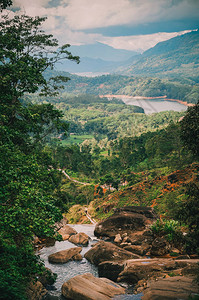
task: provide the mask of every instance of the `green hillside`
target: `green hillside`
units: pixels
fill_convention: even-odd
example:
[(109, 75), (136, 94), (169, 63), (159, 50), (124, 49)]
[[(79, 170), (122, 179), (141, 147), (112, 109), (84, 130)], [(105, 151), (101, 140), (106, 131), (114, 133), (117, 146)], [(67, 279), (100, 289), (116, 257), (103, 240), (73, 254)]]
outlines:
[(157, 44), (156, 46), (144, 52), (133, 64), (129, 65), (129, 67), (121, 69), (120, 70), (123, 74), (134, 75), (155, 76), (166, 77), (173, 77), (181, 76), (190, 78), (198, 80), (199, 62), (199, 31), (195, 31), (188, 33)]

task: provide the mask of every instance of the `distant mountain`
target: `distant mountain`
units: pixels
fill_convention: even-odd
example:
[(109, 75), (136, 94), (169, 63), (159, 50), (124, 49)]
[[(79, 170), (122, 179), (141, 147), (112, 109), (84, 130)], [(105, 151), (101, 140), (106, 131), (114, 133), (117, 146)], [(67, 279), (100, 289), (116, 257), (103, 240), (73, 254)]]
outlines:
[(57, 64), (56, 68), (60, 71), (64, 71), (73, 73), (94, 72), (92, 73), (101, 72), (113, 72), (117, 68), (125, 65), (125, 61), (132, 58), (134, 56), (139, 54), (134, 51), (123, 50), (121, 49), (116, 49), (102, 43), (97, 43), (95, 44), (75, 46), (71, 46), (69, 50), (70, 50), (72, 54), (80, 57), (80, 64), (78, 65), (75, 63), (70, 61), (66, 61), (61, 64)]
[(121, 66), (124, 66), (123, 62), (107, 61), (103, 60), (99, 58), (96, 59), (87, 57), (82, 57), (80, 58), (80, 62), (81, 63), (77, 64), (69, 60), (62, 63), (60, 63), (56, 65), (56, 69), (60, 71), (64, 71), (72, 73), (84, 73), (88, 72), (95, 73), (101, 72), (104, 73), (108, 73), (112, 72), (117, 68)]
[(84, 57), (88, 57), (94, 59), (101, 59), (105, 61), (113, 61), (118, 62), (127, 60), (131, 57), (138, 54), (138, 52), (125, 50), (123, 49), (116, 49), (112, 47), (102, 43), (96, 42), (98, 43), (85, 45), (75, 46), (71, 46), (70, 49), (73, 55), (77, 55), (81, 57), (80, 58)]
[(129, 64), (127, 68), (125, 63), (124, 67), (120, 67), (118, 71), (123, 74), (128, 75), (137, 75), (166, 77), (174, 77), (183, 76), (192, 78), (195, 77), (199, 77), (199, 31), (195, 31), (179, 36), (173, 38), (169, 40), (159, 43), (154, 47), (146, 51), (141, 55), (136, 57), (132, 57), (132, 60)]

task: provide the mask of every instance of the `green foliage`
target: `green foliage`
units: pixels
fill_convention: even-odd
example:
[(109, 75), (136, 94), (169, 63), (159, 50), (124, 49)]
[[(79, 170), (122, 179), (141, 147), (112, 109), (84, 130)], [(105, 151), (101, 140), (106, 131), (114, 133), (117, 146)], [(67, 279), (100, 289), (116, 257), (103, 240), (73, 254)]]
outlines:
[(10, 0), (0, 0), (0, 9), (1, 11), (7, 7), (7, 6), (11, 6), (12, 5), (12, 1)]
[(151, 226), (150, 228), (155, 235), (170, 234), (175, 233), (179, 228), (179, 222), (174, 220), (165, 220), (157, 219)]
[(130, 75), (134, 74), (144, 76), (148, 76), (169, 77), (175, 79), (179, 77), (189, 79), (187, 80), (193, 79), (198, 80), (198, 71), (199, 61), (198, 57), (199, 37), (199, 31), (197, 30), (168, 40), (157, 44), (156, 46), (144, 52), (142, 56), (137, 58), (137, 60), (130, 64), (126, 69), (122, 68), (122, 73)]
[[(199, 95), (198, 76), (193, 76), (190, 73), (186, 78), (178, 76), (173, 75), (170, 79), (168, 75), (165, 79), (156, 78), (159, 74), (155, 73), (148, 76), (147, 78), (145, 73), (143, 77), (137, 76), (110, 75), (106, 75), (95, 77), (82, 77), (75, 75), (71, 75), (71, 80), (67, 84), (66, 89), (67, 93), (63, 93), (61, 97), (65, 98), (69, 96), (68, 94), (73, 94), (78, 95), (82, 94), (99, 95), (119, 95), (137, 96), (150, 97), (160, 97), (166, 95), (168, 99), (177, 99), (191, 103), (197, 103)], [(68, 76), (68, 73), (64, 72), (55, 72), (51, 73), (51, 71), (48, 75), (49, 78), (53, 75), (63, 74), (64, 76)], [(194, 70), (195, 72), (198, 67)]]
[(186, 201), (181, 202), (177, 209), (176, 210), (176, 219), (184, 223), (188, 226), (189, 230), (189, 232), (186, 237), (187, 243), (187, 251), (190, 253), (195, 253), (195, 252), (199, 253), (199, 200), (198, 196), (199, 194), (199, 190), (198, 183), (191, 183), (186, 186), (186, 193), (187, 197)]
[(67, 78), (55, 78), (56, 83), (51, 87), (42, 74), (47, 67), (53, 68), (56, 62), (65, 58), (76, 60), (67, 49), (69, 45), (62, 46), (59, 50), (53, 51), (53, 47), (57, 47), (59, 43), (50, 35), (46, 35), (40, 28), (45, 18), (22, 16), (16, 16), (12, 19), (5, 15), (0, 24), (0, 58), (1, 62), (0, 67), (0, 159), (0, 240), (0, 299), (26, 299), (26, 289), (29, 283), (44, 272), (41, 262), (34, 252), (33, 245), (33, 236), (44, 237), (56, 237), (54, 224), (62, 218), (61, 210), (63, 206), (60, 196), (61, 173), (57, 170), (57, 166), (50, 155), (44, 148), (46, 138), (49, 139), (49, 135), (67, 131), (68, 125), (61, 120), (62, 114), (50, 104), (33, 105), (21, 99), (25, 92), (34, 92), (40, 89), (42, 93), (50, 93), (57, 90), (61, 79), (66, 82)]
[(181, 137), (183, 141), (187, 148), (191, 150), (196, 157), (199, 158), (199, 102), (194, 106), (189, 108), (185, 116), (180, 123), (181, 131)]
[(44, 77), (43, 72), (48, 68), (53, 69), (56, 62), (65, 59), (75, 60), (75, 61), (79, 62), (79, 57), (73, 57), (68, 50), (69, 45), (67, 44), (58, 48), (58, 41), (51, 35), (45, 34), (41, 27), (46, 18), (37, 17), (33, 18), (28, 16), (23, 15), (21, 16), (14, 16), (13, 20), (6, 16), (2, 16), (3, 19), (0, 24), (0, 49), (1, 47), (0, 56), (1, 63), (0, 68), (1, 89), (3, 88), (7, 101), (8, 99), (8, 92), (16, 100), (26, 92), (32, 93), (36, 92), (41, 87), (41, 94), (57, 93), (57, 89), (63, 87), (59, 84), (68, 80), (68, 78), (63, 76), (58, 76), (50, 78), (48, 82)]

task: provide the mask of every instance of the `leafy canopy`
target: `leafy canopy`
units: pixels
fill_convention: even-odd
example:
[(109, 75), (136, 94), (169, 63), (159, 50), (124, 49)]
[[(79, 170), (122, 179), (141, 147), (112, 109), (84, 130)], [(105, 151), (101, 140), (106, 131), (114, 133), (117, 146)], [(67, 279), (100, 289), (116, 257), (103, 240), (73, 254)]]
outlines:
[(43, 94), (53, 94), (57, 92), (62, 80), (67, 82), (68, 78), (62, 77), (46, 80), (43, 73), (47, 68), (53, 69), (56, 63), (64, 59), (79, 61), (79, 57), (73, 57), (68, 50), (69, 45), (65, 45), (57, 49), (59, 43), (50, 35), (46, 35), (40, 28), (46, 18), (22, 16), (16, 16), (11, 20), (5, 15), (0, 23), (0, 156), (0, 276), (0, 299), (26, 299), (26, 289), (29, 282), (42, 271), (42, 264), (34, 254), (32, 242), (34, 235), (41, 237), (55, 237), (54, 223), (62, 218), (59, 192), (61, 176), (51, 156), (45, 152), (44, 145), (45, 138), (56, 131), (67, 131), (68, 125), (62, 121), (62, 113), (57, 110), (50, 104), (34, 105), (25, 101), (23, 97), (25, 93), (33, 93), (39, 90)]

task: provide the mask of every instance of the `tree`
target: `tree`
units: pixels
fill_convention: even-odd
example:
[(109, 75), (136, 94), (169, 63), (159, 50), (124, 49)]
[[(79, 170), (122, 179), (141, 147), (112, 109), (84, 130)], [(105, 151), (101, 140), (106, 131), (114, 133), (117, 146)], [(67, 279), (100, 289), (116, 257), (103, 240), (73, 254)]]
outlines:
[(12, 1), (10, 0), (0, 0), (0, 9), (1, 11), (7, 7), (7, 6), (11, 6), (12, 5)]
[(184, 144), (189, 150), (191, 150), (194, 155), (198, 158), (199, 158), (199, 101), (195, 106), (191, 107), (189, 107), (185, 116), (181, 121), (180, 123), (181, 129), (181, 137)]
[(73, 57), (67, 49), (69, 45), (62, 46), (57, 51), (51, 50), (58, 47), (58, 42), (51, 35), (47, 35), (39, 28), (45, 18), (22, 16), (17, 16), (12, 19), (4, 17), (0, 25), (0, 145), (0, 253), (0, 299), (26, 299), (26, 288), (29, 282), (35, 278), (42, 271), (43, 267), (41, 263), (34, 253), (32, 243), (34, 235), (41, 237), (57, 237), (53, 226), (62, 216), (60, 209), (64, 206), (60, 203), (59, 190), (61, 179), (61, 175), (50, 155), (44, 149), (44, 139), (55, 131), (65, 131), (69, 127), (61, 120), (62, 114), (49, 104), (35, 105), (26, 102), (23, 98), (24, 94), (38, 91), (42, 94), (57, 93), (60, 82), (69, 80), (68, 78), (58, 77), (48, 82), (45, 78), (43, 72), (48, 68), (52, 69), (59, 60), (67, 58), (78, 61), (78, 57)]

